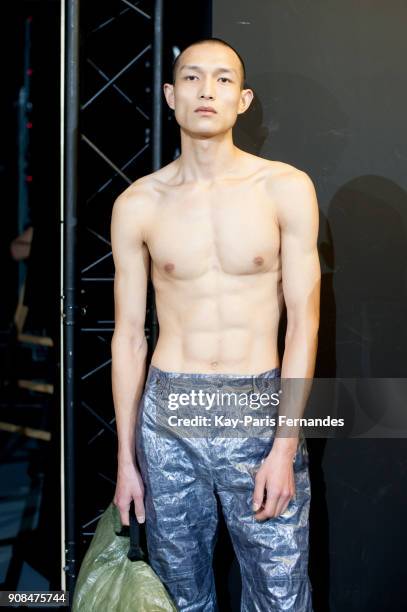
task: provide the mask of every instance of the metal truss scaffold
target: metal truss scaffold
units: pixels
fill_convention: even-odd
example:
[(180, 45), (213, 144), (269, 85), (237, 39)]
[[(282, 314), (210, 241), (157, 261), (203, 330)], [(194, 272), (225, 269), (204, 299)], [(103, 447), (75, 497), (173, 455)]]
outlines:
[[(162, 0), (111, 0), (101, 3), (82, 1), (79, 11), (79, 0), (64, 0), (62, 11), (63, 42), (61, 66), (63, 119), (61, 133), (63, 145), (61, 218), (63, 229), (62, 252), (63, 270), (61, 292), (62, 338), (61, 364), (63, 390), (61, 403), (64, 481), (62, 489), (64, 515), (63, 584), (72, 594), (82, 553), (94, 532), (94, 526), (113, 496), (116, 476), (115, 452), (116, 434), (110, 371), (111, 362), (110, 343), (114, 325), (113, 298), (114, 273), (109, 229), (112, 205), (117, 196), (138, 177), (149, 173), (161, 166)], [(157, 329), (153, 289), (148, 287), (146, 334), (151, 349), (155, 344)]]

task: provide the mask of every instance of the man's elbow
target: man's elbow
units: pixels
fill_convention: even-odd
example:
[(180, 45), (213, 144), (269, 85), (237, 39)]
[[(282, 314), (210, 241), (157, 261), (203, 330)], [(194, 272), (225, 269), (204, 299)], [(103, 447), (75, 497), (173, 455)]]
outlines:
[(144, 328), (133, 328), (116, 326), (111, 343), (112, 355), (123, 350), (131, 350), (132, 353), (136, 353), (142, 356), (147, 355), (148, 346)]
[(306, 336), (310, 340), (317, 339), (319, 330), (320, 320), (320, 315), (319, 308), (313, 308), (312, 310), (303, 313), (291, 312), (287, 308), (287, 330), (286, 335), (287, 339), (295, 337), (302, 337)]

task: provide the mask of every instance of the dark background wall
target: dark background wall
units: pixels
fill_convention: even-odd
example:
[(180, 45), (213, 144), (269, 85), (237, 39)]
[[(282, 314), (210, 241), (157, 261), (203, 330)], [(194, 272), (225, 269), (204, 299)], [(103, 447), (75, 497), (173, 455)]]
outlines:
[(18, 154), (18, 96), (24, 80), (24, 26), (26, 18), (31, 18), (30, 53), (29, 65), (32, 71), (29, 99), (32, 106), (26, 117), (32, 124), (29, 140), (27, 173), (30, 177), (28, 196), (28, 225), (34, 226), (34, 235), (26, 285), (25, 303), (30, 305), (27, 323), (32, 331), (46, 329), (47, 333), (54, 336), (59, 317), (58, 297), (59, 251), (59, 38), (60, 7), (58, 0), (17, 0), (2, 6), (0, 25), (0, 40), (3, 86), (0, 101), (0, 112), (3, 119), (3, 129), (0, 144), (0, 187), (2, 198), (0, 233), (0, 258), (1, 262), (3, 294), (0, 303), (0, 330), (8, 329), (13, 316), (17, 299), (17, 264), (10, 256), (10, 243), (17, 235), (18, 176), (17, 172)]
[(7, 327), (14, 313), (17, 297), (17, 264), (12, 260), (10, 252), (10, 242), (17, 234), (17, 179), (17, 110), (16, 103), (23, 78), (22, 70), (24, 33), (23, 20), (21, 16), (22, 2), (16, 2), (9, 6), (7, 12), (3, 12), (0, 21), (0, 40), (2, 79), (3, 85), (0, 100), (0, 112), (2, 117), (7, 119), (3, 121), (2, 136), (0, 142), (0, 188), (2, 199), (2, 212), (0, 228), (0, 257), (2, 272), (2, 279), (5, 288), (0, 303), (0, 327), (1, 333)]
[[(287, 162), (307, 172), (315, 182), (320, 208), (319, 248), (322, 272), (321, 321), (316, 375), (327, 377), (405, 377), (407, 368), (406, 288), (407, 214), (407, 145), (405, 115), (407, 92), (405, 77), (407, 3), (397, 0), (384, 3), (379, 0), (277, 0), (271, 1), (218, 0), (213, 3), (213, 34), (233, 44), (246, 60), (249, 84), (257, 93), (254, 107), (235, 129), (235, 144), (263, 157)], [(316, 611), (394, 612), (406, 610), (405, 538), (403, 524), (406, 511), (405, 494), (407, 457), (405, 440), (325, 440), (309, 439), (313, 499), (311, 513), (311, 577), (314, 589)]]

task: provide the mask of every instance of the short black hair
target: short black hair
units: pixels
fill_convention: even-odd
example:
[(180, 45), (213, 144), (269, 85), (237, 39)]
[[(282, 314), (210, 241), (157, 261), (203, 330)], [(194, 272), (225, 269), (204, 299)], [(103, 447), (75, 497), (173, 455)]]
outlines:
[(200, 44), (213, 42), (221, 44), (231, 49), (237, 56), (240, 62), (242, 70), (242, 88), (244, 88), (246, 83), (246, 69), (245, 64), (243, 59), (236, 49), (231, 45), (222, 39), (214, 37), (210, 38), (204, 38), (196, 40), (184, 47), (181, 51), (177, 56), (173, 62), (172, 69), (172, 79), (174, 84), (179, 59), (184, 51), (192, 46)]

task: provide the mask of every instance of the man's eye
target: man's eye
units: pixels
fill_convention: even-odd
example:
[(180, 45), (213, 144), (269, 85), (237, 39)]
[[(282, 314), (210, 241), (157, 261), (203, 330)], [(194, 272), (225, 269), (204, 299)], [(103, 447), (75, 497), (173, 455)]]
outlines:
[(230, 82), (232, 81), (228, 78), (224, 77), (220, 77), (220, 80), (223, 82)]
[(193, 79), (197, 78), (196, 75), (187, 75), (185, 78), (186, 80)]

